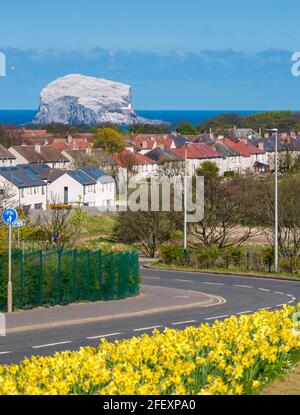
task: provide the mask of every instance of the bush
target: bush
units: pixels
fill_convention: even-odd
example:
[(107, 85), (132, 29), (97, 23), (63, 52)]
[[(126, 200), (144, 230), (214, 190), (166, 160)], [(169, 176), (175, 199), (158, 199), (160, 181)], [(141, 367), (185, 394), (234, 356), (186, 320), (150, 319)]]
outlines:
[(166, 245), (168, 246), (164, 246), (160, 249), (160, 253), (162, 261), (167, 264), (179, 264), (179, 265), (183, 263), (183, 250), (181, 246), (175, 245)]
[(204, 267), (208, 268), (210, 266), (214, 266), (216, 262), (220, 255), (220, 249), (216, 246), (212, 246), (214, 247), (203, 247), (198, 250), (198, 262), (200, 267)]
[(229, 263), (234, 263), (232, 264), (236, 267), (240, 267), (243, 259), (243, 252), (241, 248), (237, 247), (231, 247), (226, 250), (226, 255), (228, 258)]
[(268, 271), (271, 272), (272, 265), (274, 264), (275, 256), (274, 246), (269, 246), (262, 249), (262, 256), (264, 264), (268, 267)]
[(234, 171), (225, 171), (224, 173), (224, 177), (234, 177), (235, 174)]

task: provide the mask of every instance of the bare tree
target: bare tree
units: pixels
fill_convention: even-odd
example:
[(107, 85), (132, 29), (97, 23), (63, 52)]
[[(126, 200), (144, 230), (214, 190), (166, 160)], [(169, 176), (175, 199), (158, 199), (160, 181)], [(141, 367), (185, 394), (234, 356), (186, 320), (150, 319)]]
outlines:
[(240, 246), (251, 237), (257, 233), (256, 220), (255, 198), (251, 199), (254, 193), (251, 189), (255, 185), (252, 177), (243, 178), (239, 177), (227, 180), (220, 178), (217, 173), (203, 171), (199, 171), (200, 175), (204, 175), (205, 185), (205, 190), (204, 203), (205, 209), (203, 221), (190, 225), (189, 229), (192, 236), (205, 247), (209, 247), (216, 246), (221, 249), (227, 248), (233, 246)]
[(73, 246), (78, 239), (85, 223), (86, 216), (80, 204), (80, 202), (71, 209), (61, 209), (58, 204), (53, 201), (49, 210), (39, 216), (37, 223), (40, 229), (41, 237), (47, 247), (54, 249), (64, 249), (68, 247)]

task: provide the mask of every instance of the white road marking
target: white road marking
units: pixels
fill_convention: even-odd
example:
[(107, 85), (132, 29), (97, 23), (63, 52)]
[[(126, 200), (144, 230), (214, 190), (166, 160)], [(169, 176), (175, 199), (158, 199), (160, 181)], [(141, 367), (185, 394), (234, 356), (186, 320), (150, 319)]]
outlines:
[(213, 317), (205, 318), (205, 320), (214, 320), (224, 318), (229, 317), (229, 315), (223, 315), (221, 316), (217, 316)]
[(276, 291), (275, 293), (277, 294), (284, 295), (284, 294), (285, 293), (281, 292)]
[(192, 320), (190, 321), (185, 321), (173, 323), (171, 324), (175, 326), (178, 325), (183, 325), (187, 324), (196, 323), (196, 320)]
[(86, 339), (91, 340), (97, 339), (110, 337), (117, 336), (123, 333), (110, 333), (112, 334), (108, 334), (96, 336), (90, 337), (86, 337)]
[(176, 279), (175, 280), (175, 281), (180, 282), (187, 282), (192, 283), (195, 281), (190, 280)]
[(252, 311), (248, 310), (250, 311), (245, 311), (237, 313), (237, 315), (240, 315), (253, 313), (253, 311)]
[(270, 292), (271, 290), (263, 288), (258, 288), (258, 290), (263, 291)]
[(0, 352), (0, 356), (1, 355), (11, 354), (13, 352), (11, 351), (6, 351), (4, 352)]
[(289, 297), (294, 298), (294, 296), (290, 294), (285, 294)]
[(158, 277), (146, 276), (142, 276), (142, 278), (149, 279), (155, 279), (159, 280), (162, 278)]
[(40, 345), (36, 346), (32, 346), (33, 349), (37, 349), (41, 348), (52, 347), (60, 345), (69, 344), (73, 342), (71, 341), (63, 341), (65, 342), (60, 342), (49, 344)]
[(158, 328), (160, 328), (163, 326), (153, 326), (151, 327), (147, 327), (135, 329), (132, 331), (137, 332), (143, 331), (150, 330)]
[(220, 286), (224, 286), (224, 283), (219, 283), (207, 282), (203, 282), (203, 284), (212, 285)]
[(274, 307), (282, 307), (287, 304), (285, 303), (277, 305)]
[(290, 304), (294, 302), (294, 300), (291, 300), (287, 303)]
[(253, 286), (243, 285), (235, 284), (237, 285), (233, 285), (236, 287), (249, 288), (253, 288)]
[(258, 309), (260, 310), (269, 310), (272, 308), (270, 307), (265, 307), (263, 308)]

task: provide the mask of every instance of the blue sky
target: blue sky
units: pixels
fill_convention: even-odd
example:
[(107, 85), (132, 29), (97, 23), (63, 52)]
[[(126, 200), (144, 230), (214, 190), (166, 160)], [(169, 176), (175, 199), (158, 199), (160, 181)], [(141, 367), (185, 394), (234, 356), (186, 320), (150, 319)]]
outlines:
[(32, 0), (1, 3), (0, 50), (7, 55), (7, 77), (0, 77), (0, 108), (37, 108), (40, 88), (57, 77), (70, 73), (83, 73), (132, 84), (135, 107), (142, 109), (261, 109), (300, 108), (300, 78), (291, 77), (291, 54), (300, 49), (300, 3), (295, 0), (280, 2), (268, 0), (254, 0), (245, 2), (234, 0), (139, 0), (115, 0), (110, 2), (99, 0), (53, 0), (49, 2)]

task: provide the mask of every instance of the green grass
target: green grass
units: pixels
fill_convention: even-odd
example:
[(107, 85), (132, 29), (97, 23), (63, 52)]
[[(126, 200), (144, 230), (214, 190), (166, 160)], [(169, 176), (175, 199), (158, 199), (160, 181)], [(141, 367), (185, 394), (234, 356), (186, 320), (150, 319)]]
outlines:
[(300, 351), (293, 356), (292, 363), (292, 368), (286, 373), (281, 373), (271, 379), (269, 383), (261, 389), (260, 394), (263, 395), (300, 395)]
[(98, 235), (110, 235), (112, 234), (115, 223), (115, 217), (110, 215), (102, 215), (100, 216), (94, 216), (96, 217), (89, 216), (87, 217), (87, 221), (84, 229), (82, 233), (81, 232), (81, 237), (86, 237)]
[(215, 268), (194, 268), (190, 266), (177, 265), (171, 264), (165, 264), (159, 261), (149, 264), (149, 267), (154, 268), (160, 269), (183, 270), (188, 271), (208, 273), (223, 274), (243, 275), (250, 276), (257, 276), (273, 278), (284, 278), (294, 280), (300, 280), (300, 273), (291, 274), (286, 272), (281, 272), (277, 274), (276, 273), (272, 273), (256, 271), (250, 271), (239, 269)]

